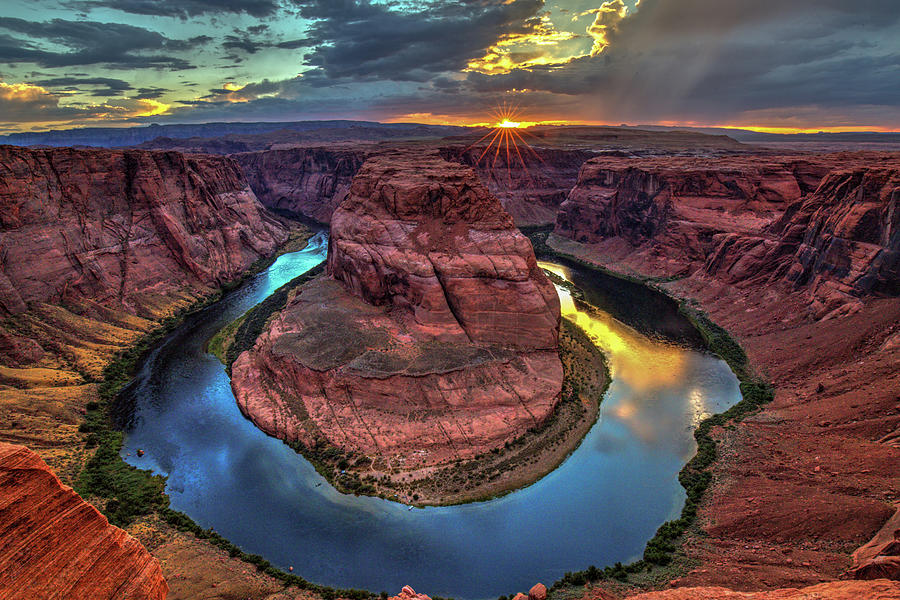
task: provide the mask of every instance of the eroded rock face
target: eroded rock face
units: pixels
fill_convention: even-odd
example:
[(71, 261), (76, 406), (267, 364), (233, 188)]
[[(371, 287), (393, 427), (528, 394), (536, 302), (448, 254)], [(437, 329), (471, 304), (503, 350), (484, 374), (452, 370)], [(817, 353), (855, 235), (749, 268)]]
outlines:
[(555, 233), (578, 242), (593, 244), (616, 240), (625, 243), (628, 252), (638, 253), (644, 261), (663, 256), (661, 269), (672, 271), (699, 266), (713, 249), (713, 235), (725, 232), (754, 232), (774, 222), (788, 205), (814, 189), (828, 169), (806, 159), (788, 157), (783, 159), (741, 156), (704, 159), (677, 157), (639, 158), (600, 157), (586, 162), (580, 171), (577, 183), (561, 206), (557, 217)]
[(266, 214), (232, 159), (167, 152), (59, 149), (43, 150), (4, 146), (0, 148), (0, 163), (5, 167), (0, 176), (0, 313), (22, 313), (30, 302), (54, 302), (82, 298), (129, 307), (140, 314), (142, 303), (151, 295), (164, 295), (205, 286), (214, 287), (237, 276), (259, 258), (270, 254), (288, 237), (285, 227)]
[(353, 149), (305, 148), (293, 148), (236, 154), (232, 156), (241, 166), (252, 189), (261, 202), (267, 207), (301, 214), (324, 223), (330, 222), (332, 213), (349, 190), (351, 180), (365, 160), (366, 151)]
[(372, 304), (401, 306), (413, 310), (417, 324), (433, 328), (440, 337), (451, 340), (510, 345), (524, 349), (555, 349), (558, 341), (559, 303), (556, 291), (538, 267), (529, 241), (514, 226), (510, 216), (478, 180), (472, 169), (431, 157), (411, 161), (408, 154), (390, 154), (371, 158), (355, 178), (350, 193), (333, 216), (328, 258), (328, 272), (355, 294)]
[(106, 518), (69, 488), (63, 485), (38, 456), (23, 446), (0, 443), (0, 596), (6, 600), (30, 600), (36, 598), (48, 600), (102, 600), (107, 599), (164, 600), (168, 590), (158, 562), (134, 539), (121, 530), (108, 524)]
[(788, 207), (783, 216), (767, 230), (755, 235), (721, 235), (716, 238), (717, 245), (704, 266), (705, 273), (729, 283), (765, 283), (785, 281), (795, 288), (808, 289), (815, 300), (814, 309), (818, 318), (849, 310), (851, 300), (875, 296), (900, 296), (900, 159), (894, 168), (876, 167), (834, 171), (827, 176), (816, 191)]
[(538, 268), (529, 241), (513, 226), (511, 217), (478, 181), (471, 169), (436, 158), (394, 154), (369, 159), (353, 182), (350, 194), (333, 216), (328, 261), (329, 278), (320, 278), (301, 287), (271, 321), (251, 351), (242, 353), (232, 366), (232, 386), (242, 411), (269, 434), (310, 446), (323, 442), (353, 452), (384, 458), (401, 468), (432, 465), (476, 455), (518, 437), (550, 416), (558, 401), (563, 375), (558, 353), (559, 302), (554, 288)]

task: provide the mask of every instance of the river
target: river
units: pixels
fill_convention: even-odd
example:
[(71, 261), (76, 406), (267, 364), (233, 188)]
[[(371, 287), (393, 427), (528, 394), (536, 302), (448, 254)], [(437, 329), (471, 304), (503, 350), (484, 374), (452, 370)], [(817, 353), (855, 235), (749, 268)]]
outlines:
[(630, 287), (612, 278), (600, 280), (569, 265), (542, 263), (543, 267), (577, 283), (598, 311), (576, 304), (565, 289), (559, 288), (564, 317), (575, 321), (607, 355), (612, 377), (598, 420), (577, 450), (557, 469), (529, 487), (488, 502), (410, 510), (406, 506), (371, 497), (340, 495), (299, 455), (277, 439), (268, 437), (239, 413), (223, 364), (204, 350), (209, 337), (285, 283), (325, 259), (328, 238), (320, 232), (303, 251), (281, 255), (272, 266), (212, 306), (192, 316), (147, 357), (133, 383), (123, 392), (122, 403), (131, 407), (123, 455), (129, 463), (167, 476), (172, 508), (186, 513), (205, 529), (211, 527), (243, 549), (319, 584), (396, 593), (407, 584), (428, 594), (478, 600), (526, 590), (539, 580), (549, 585), (568, 571), (637, 559), (660, 524), (678, 515), (685, 497), (676, 475), (695, 450), (692, 428), (706, 415), (723, 410), (740, 400), (738, 382), (724, 362), (685, 344), (672, 344), (648, 326), (648, 305), (660, 322), (683, 333), (687, 328), (672, 304), (659, 301), (662, 296), (642, 286)]

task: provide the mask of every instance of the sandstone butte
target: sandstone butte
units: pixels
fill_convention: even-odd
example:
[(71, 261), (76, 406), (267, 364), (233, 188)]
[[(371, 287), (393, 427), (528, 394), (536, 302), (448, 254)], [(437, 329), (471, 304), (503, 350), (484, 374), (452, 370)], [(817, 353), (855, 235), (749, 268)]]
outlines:
[(158, 561), (148, 553), (140, 543), (120, 529), (109, 524), (103, 515), (61, 482), (40, 457), (23, 446), (0, 443), (0, 597), (4, 600), (103, 600), (108, 599), (165, 600), (168, 589)]
[(557, 353), (560, 312), (556, 291), (538, 267), (529, 241), (514, 227), (512, 219), (469, 168), (436, 157), (393, 152), (369, 158), (354, 179), (348, 195), (333, 215), (326, 276), (299, 289), (284, 309), (272, 319), (253, 349), (242, 354), (232, 366), (232, 386), (242, 411), (269, 434), (308, 445), (322, 442), (359, 453), (380, 457), (402, 467), (429, 466), (460, 458), (469, 458), (513, 439), (549, 417), (557, 404), (562, 384), (562, 366)]
[[(688, 540), (684, 549), (699, 565), (674, 583), (679, 587), (720, 586), (749, 590), (807, 586), (843, 577), (900, 579), (894, 532), (889, 523), (900, 497), (900, 376), (900, 154), (866, 152), (827, 155), (710, 157), (702, 162), (674, 156), (638, 159), (596, 158), (583, 165), (578, 183), (562, 206), (550, 245), (620, 272), (656, 277), (677, 276), (663, 285), (673, 295), (691, 299), (742, 343), (754, 368), (774, 384), (776, 400), (732, 429), (715, 432), (721, 444), (712, 487), (699, 511), (704, 537)], [(846, 552), (865, 545), (852, 562)], [(851, 583), (841, 582), (822, 590), (838, 590)]]

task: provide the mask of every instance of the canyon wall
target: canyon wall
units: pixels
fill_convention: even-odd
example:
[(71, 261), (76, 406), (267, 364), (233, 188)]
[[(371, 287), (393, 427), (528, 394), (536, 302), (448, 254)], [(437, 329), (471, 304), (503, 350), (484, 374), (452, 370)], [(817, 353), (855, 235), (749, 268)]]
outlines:
[(40, 458), (25, 447), (0, 442), (0, 596), (5, 600), (113, 600), (125, 598), (136, 600), (165, 600), (168, 588), (162, 574), (159, 562), (148, 553), (140, 543), (116, 527), (109, 525), (105, 517), (62, 483)]
[(127, 307), (139, 315), (149, 312), (149, 304), (188, 289), (213, 288), (238, 276), (257, 259), (271, 255), (288, 236), (284, 226), (268, 216), (244, 180), (237, 164), (228, 158), (165, 152), (60, 149), (36, 150), (0, 146), (0, 296), (0, 314), (24, 313), (29, 303), (59, 303), (80, 298)]
[(330, 222), (332, 213), (349, 189), (350, 182), (365, 160), (366, 151), (362, 149), (337, 149), (315, 147), (311, 148), (296, 148), (235, 154), (231, 156), (241, 167), (251, 188), (262, 203), (268, 208), (297, 213), (324, 223)]
[(714, 248), (713, 236), (724, 231), (750, 233), (763, 228), (778, 218), (788, 205), (814, 189), (828, 169), (804, 158), (786, 158), (727, 156), (702, 159), (679, 157), (626, 158), (598, 157), (583, 164), (576, 184), (560, 207), (555, 228), (557, 234), (581, 243), (617, 246), (620, 255), (635, 254), (634, 263), (645, 262), (665, 274), (697, 269)]
[[(764, 182), (745, 189), (746, 179), (734, 179), (716, 194), (721, 176), (688, 186), (697, 171), (722, 173), (722, 160), (710, 160), (701, 166), (683, 164), (685, 175), (679, 180), (677, 159), (658, 159), (667, 169), (653, 171), (638, 163), (616, 165), (607, 159), (589, 161), (549, 244), (620, 272), (648, 276), (676, 276), (657, 283), (676, 296), (688, 299), (741, 342), (755, 371), (775, 386), (775, 400), (734, 426), (715, 433), (720, 443), (713, 484), (699, 512), (704, 536), (688, 539), (683, 548), (697, 566), (671, 583), (675, 586), (721, 586), (746, 590), (807, 586), (843, 577), (897, 577), (895, 549), (851, 570), (850, 552), (873, 538), (895, 513), (900, 486), (895, 467), (900, 457), (900, 377), (900, 315), (897, 218), (899, 155), (872, 152), (794, 157), (749, 156), (724, 159), (729, 168), (752, 174), (780, 165), (771, 174), (776, 185)], [(670, 592), (670, 597), (692, 597), (689, 590)], [(846, 584), (849, 589), (865, 589), (864, 584)], [(835, 595), (845, 583), (833, 584)]]
[(370, 158), (355, 177), (349, 194), (334, 213), (327, 265), (330, 277), (317, 279), (296, 290), (285, 308), (273, 317), (251, 351), (242, 353), (232, 366), (232, 385), (241, 410), (268, 433), (312, 447), (322, 443), (385, 460), (404, 470), (472, 457), (511, 440), (543, 422), (557, 405), (562, 382), (562, 368), (557, 351), (560, 313), (556, 291), (537, 266), (530, 242), (515, 228), (510, 217), (469, 168), (431, 156), (390, 153)]
[(846, 310), (848, 300), (876, 296), (900, 296), (900, 161), (893, 167), (863, 167), (833, 170), (822, 182), (816, 191), (788, 207), (779, 220), (758, 235), (720, 234), (713, 239), (715, 247), (708, 257), (703, 269), (704, 274), (729, 283), (747, 285), (786, 282), (795, 288), (808, 289), (814, 299), (813, 310), (818, 317), (825, 317), (837, 310)]
[(883, 154), (866, 153), (795, 157), (726, 157), (697, 162), (674, 157), (636, 160), (596, 158), (583, 165), (577, 184), (561, 207), (554, 230), (557, 236), (588, 245), (624, 268), (665, 276), (702, 275), (736, 285), (783, 283), (809, 290), (815, 312), (821, 317), (857, 298), (869, 296), (896, 296), (900, 291), (900, 269), (898, 225), (898, 158)]
[(560, 205), (576, 182), (580, 167), (595, 154), (588, 150), (569, 150), (549, 148), (532, 148), (520, 143), (520, 148), (511, 148), (508, 155), (505, 147), (499, 152), (485, 152), (484, 146), (470, 147), (447, 147), (439, 149), (441, 156), (449, 161), (458, 162), (473, 168), (484, 185), (499, 198), (505, 210), (509, 211), (518, 226), (554, 223)]

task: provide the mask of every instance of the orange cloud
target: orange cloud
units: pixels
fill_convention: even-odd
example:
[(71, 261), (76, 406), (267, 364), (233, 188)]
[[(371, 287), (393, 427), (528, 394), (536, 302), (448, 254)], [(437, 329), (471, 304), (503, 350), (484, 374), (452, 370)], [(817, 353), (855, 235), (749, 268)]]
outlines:
[(579, 35), (572, 32), (557, 30), (546, 15), (534, 25), (534, 29), (527, 33), (506, 34), (485, 52), (484, 56), (469, 61), (464, 71), (492, 75), (505, 74), (516, 69), (526, 69), (533, 66), (544, 65), (561, 65), (569, 62), (578, 55), (559, 51), (561, 43), (578, 38)]
[(622, 0), (610, 0), (603, 3), (599, 8), (587, 11), (578, 15), (595, 14), (595, 18), (592, 24), (587, 28), (587, 32), (594, 40), (593, 46), (590, 52), (590, 56), (596, 56), (603, 52), (609, 44), (608, 35), (610, 31), (615, 29), (621, 21), (627, 17), (628, 13), (628, 9)]

